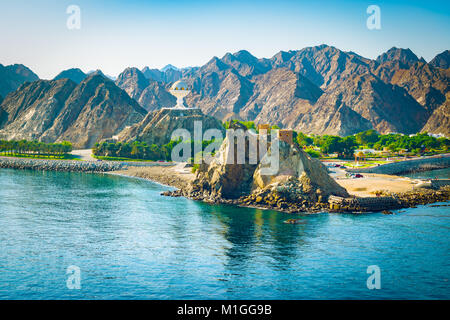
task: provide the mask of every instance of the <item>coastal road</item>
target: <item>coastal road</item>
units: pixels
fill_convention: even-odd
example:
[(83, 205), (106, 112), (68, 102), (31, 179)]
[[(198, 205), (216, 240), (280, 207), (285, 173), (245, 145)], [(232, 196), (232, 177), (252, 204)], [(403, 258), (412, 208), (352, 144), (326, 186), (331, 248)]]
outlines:
[(71, 154), (82, 160), (87, 161), (95, 161), (98, 160), (93, 157), (92, 156), (92, 149), (80, 149), (78, 150), (72, 150)]

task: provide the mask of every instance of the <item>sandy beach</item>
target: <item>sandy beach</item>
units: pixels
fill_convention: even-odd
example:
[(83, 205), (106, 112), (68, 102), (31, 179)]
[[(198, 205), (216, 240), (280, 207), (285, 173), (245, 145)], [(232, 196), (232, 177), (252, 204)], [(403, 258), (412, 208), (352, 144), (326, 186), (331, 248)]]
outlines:
[(111, 172), (111, 174), (115, 174), (141, 178), (157, 182), (166, 185), (174, 187), (178, 189), (183, 189), (194, 179), (195, 175), (191, 171), (191, 167), (185, 168), (179, 165), (175, 165), (173, 166), (163, 166), (141, 167), (136, 167), (130, 166), (125, 169)]
[(336, 178), (336, 181), (347, 190), (350, 195), (354, 195), (360, 197), (371, 197), (375, 196), (375, 191), (383, 191), (391, 193), (399, 193), (411, 191), (421, 183), (421, 180), (398, 176), (379, 174), (364, 174), (362, 178), (358, 178), (354, 179), (350, 178)]

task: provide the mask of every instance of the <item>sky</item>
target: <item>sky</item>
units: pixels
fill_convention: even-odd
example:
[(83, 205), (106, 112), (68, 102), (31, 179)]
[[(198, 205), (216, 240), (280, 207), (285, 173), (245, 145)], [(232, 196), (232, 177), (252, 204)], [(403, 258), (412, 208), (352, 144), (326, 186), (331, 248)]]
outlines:
[[(208, 62), (213, 56), (221, 57), (228, 52), (234, 52), (244, 49), (259, 58), (270, 58), (281, 50), (298, 50), (309, 46), (328, 44), (345, 51), (353, 51), (365, 57), (373, 59), (391, 47), (410, 48), (417, 56), (429, 61), (437, 54), (450, 48), (450, 1), (418, 1), (414, 0), (372, 1), (306, 1), (296, 0), (256, 1), (180, 0), (164, 1), (72, 0), (68, 1), (32, 0), (0, 1), (0, 63), (4, 65), (19, 63), (26, 65), (43, 79), (51, 79), (61, 71), (69, 68), (78, 67), (85, 72), (100, 69), (107, 75), (116, 76), (127, 67), (142, 67), (159, 68), (169, 64), (179, 67), (200, 66)], [(366, 12), (369, 5), (377, 5), (380, 9), (380, 29), (368, 29), (366, 22), (370, 15)], [(73, 15), (66, 10), (71, 5), (76, 5), (80, 10), (80, 29), (68, 29), (67, 22)]]

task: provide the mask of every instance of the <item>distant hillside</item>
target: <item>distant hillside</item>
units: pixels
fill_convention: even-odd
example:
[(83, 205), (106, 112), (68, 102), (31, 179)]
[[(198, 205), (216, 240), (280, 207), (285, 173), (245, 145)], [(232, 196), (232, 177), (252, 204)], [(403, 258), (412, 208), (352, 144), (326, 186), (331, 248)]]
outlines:
[(54, 80), (65, 79), (69, 79), (73, 81), (78, 84), (79, 83), (83, 81), (87, 76), (86, 74), (79, 69), (77, 68), (73, 68), (71, 69), (65, 70), (58, 74), (54, 79)]
[(176, 103), (176, 98), (168, 92), (168, 86), (161, 82), (147, 78), (138, 68), (126, 68), (117, 78), (115, 84), (127, 92), (131, 98), (135, 99), (140, 105), (148, 111), (153, 111), (161, 108), (162, 107), (173, 107)]
[(25, 66), (20, 64), (16, 64), (7, 66), (0, 65), (0, 96), (4, 97), (9, 93), (16, 90), (22, 83), (35, 81), (40, 78), (28, 68)]
[(446, 69), (450, 68), (450, 50), (445, 50), (445, 51), (439, 54), (434, 58), (430, 62), (430, 64), (434, 66), (439, 68)]

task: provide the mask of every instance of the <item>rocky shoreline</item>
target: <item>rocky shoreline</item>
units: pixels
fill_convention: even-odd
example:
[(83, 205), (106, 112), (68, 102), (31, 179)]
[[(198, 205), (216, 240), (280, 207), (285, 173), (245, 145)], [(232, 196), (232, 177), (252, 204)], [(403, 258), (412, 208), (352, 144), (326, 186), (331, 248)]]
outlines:
[(341, 197), (331, 197), (326, 200), (322, 200), (319, 196), (317, 202), (310, 202), (303, 200), (296, 202), (283, 197), (271, 194), (252, 194), (248, 196), (237, 199), (223, 199), (219, 198), (213, 199), (205, 197), (200, 194), (193, 194), (180, 189), (160, 193), (165, 196), (178, 197), (182, 196), (194, 200), (214, 204), (229, 204), (244, 207), (267, 209), (288, 213), (295, 213), (312, 214), (322, 212), (349, 213), (355, 213), (382, 212), (386, 214), (391, 214), (390, 210), (409, 208), (413, 208), (419, 205), (425, 205), (438, 202), (446, 202), (450, 200), (450, 186), (446, 186), (437, 190), (429, 189), (419, 189), (412, 191), (401, 193), (383, 195), (379, 197), (370, 197), (366, 198), (354, 197), (343, 198)]
[(176, 173), (172, 167), (153, 167), (141, 168), (127, 167), (124, 163), (101, 161), (102, 162), (58, 160), (24, 159), (18, 158), (0, 157), (0, 168), (74, 172), (109, 172), (126, 176), (141, 178), (171, 186), (177, 190), (161, 192), (165, 196), (178, 197), (182, 196), (193, 200), (216, 204), (224, 204), (274, 210), (287, 213), (301, 213), (306, 214), (324, 212), (359, 213), (370, 212), (380, 212), (391, 213), (390, 210), (413, 207), (438, 202), (445, 202), (450, 200), (450, 186), (445, 186), (438, 188), (421, 188), (411, 191), (399, 193), (386, 193), (376, 197), (359, 197), (351, 196), (347, 197), (331, 196), (325, 196), (318, 190), (308, 196), (292, 197), (296, 192), (304, 193), (296, 183), (287, 182), (283, 187), (288, 189), (283, 191), (270, 189), (262, 189), (256, 192), (233, 199), (227, 199), (220, 197), (211, 197), (211, 195), (200, 190), (194, 191), (188, 187), (194, 175)]
[(84, 161), (62, 160), (29, 159), (6, 157), (0, 157), (0, 168), (6, 168), (26, 170), (56, 171), (65, 172), (107, 172), (120, 170), (124, 168), (124, 164), (119, 162), (98, 161)]

